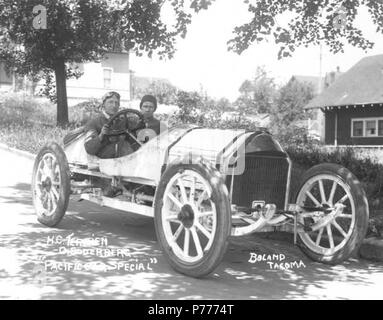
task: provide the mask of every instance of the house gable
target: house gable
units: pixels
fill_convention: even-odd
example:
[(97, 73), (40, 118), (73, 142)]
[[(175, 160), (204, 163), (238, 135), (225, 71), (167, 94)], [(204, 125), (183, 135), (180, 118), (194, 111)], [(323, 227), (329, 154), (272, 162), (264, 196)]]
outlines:
[(308, 103), (305, 109), (322, 108), (328, 106), (344, 106), (353, 105), (374, 104), (383, 102), (383, 55), (375, 55), (377, 56), (366, 57), (361, 60), (349, 70), (338, 77), (332, 85)]

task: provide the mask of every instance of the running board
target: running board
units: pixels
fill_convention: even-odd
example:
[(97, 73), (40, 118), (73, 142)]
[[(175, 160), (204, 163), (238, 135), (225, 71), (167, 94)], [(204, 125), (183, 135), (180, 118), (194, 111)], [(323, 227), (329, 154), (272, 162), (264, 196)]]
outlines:
[(112, 177), (104, 174), (102, 173), (98, 170), (91, 170), (87, 168), (80, 168), (71, 164), (69, 164), (70, 170), (72, 172), (86, 175), (99, 177), (102, 178), (108, 179), (112, 179)]
[(103, 196), (96, 196), (92, 194), (81, 194), (81, 199), (87, 200), (97, 204), (101, 206), (105, 206), (124, 211), (145, 216), (154, 218), (154, 211), (153, 207), (144, 205), (137, 204), (132, 202), (124, 201), (114, 198), (107, 197)]

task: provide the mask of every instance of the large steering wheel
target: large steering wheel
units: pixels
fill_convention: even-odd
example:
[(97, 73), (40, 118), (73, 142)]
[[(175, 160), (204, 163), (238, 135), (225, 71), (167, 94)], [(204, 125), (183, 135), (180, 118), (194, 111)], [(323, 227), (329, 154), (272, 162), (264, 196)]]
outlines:
[[(134, 134), (137, 130), (145, 128), (145, 123), (143, 114), (139, 111), (134, 109), (131, 109), (127, 108), (129, 109), (124, 109), (118, 112), (110, 118), (106, 124), (107, 126), (112, 127), (112, 126), (116, 121), (121, 120), (125, 120), (126, 126), (128, 126), (124, 129), (116, 130), (112, 130), (111, 128), (110, 132), (105, 136), (115, 136), (122, 135), (128, 133)], [(134, 127), (129, 127), (129, 119), (128, 114), (133, 114), (137, 116), (139, 120), (138, 123), (134, 123)]]

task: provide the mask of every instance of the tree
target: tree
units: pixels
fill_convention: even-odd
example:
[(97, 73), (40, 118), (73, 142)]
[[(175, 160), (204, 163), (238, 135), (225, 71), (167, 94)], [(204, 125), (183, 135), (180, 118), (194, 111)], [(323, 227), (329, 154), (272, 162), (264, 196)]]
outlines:
[(224, 98), (220, 98), (217, 102), (216, 100), (216, 105), (219, 110), (223, 112), (228, 111), (233, 111), (234, 109), (231, 102), (226, 98), (222, 97)]
[[(0, 59), (7, 60), (7, 67), (22, 75), (34, 76), (39, 73), (48, 74), (54, 72), (57, 90), (57, 124), (64, 125), (68, 120), (68, 112), (66, 98), (66, 78), (76, 72), (68, 72), (69, 64), (100, 60), (108, 51), (119, 50), (129, 50), (138, 55), (146, 53), (150, 56), (157, 54), (162, 58), (173, 58), (177, 38), (185, 36), (193, 14), (208, 8), (214, 0), (77, 0), (0, 0)], [(346, 43), (365, 49), (371, 48), (374, 44), (364, 37), (361, 30), (355, 25), (358, 10), (362, 5), (367, 8), (378, 32), (383, 32), (383, 1), (371, 0), (314, 0), (310, 1), (282, 0), (243, 0), (252, 16), (250, 21), (233, 29), (235, 36), (228, 43), (229, 49), (240, 54), (253, 43), (264, 41), (271, 37), (280, 47), (279, 58), (291, 55), (297, 47), (323, 43), (329, 46), (332, 52), (342, 51)], [(174, 23), (170, 26), (162, 20), (161, 9), (163, 5), (170, 7), (174, 13)], [(285, 26), (279, 26), (276, 20), (282, 14), (291, 14), (291, 21)], [(44, 22), (44, 13), (46, 13), (46, 29)]]
[[(177, 37), (185, 37), (188, 25), (191, 21), (192, 13), (208, 8), (212, 1), (206, 0), (192, 0), (188, 2), (190, 8), (185, 7), (184, 0), (165, 1), (161, 0), (87, 0), (1, 0), (0, 5), (0, 59), (4, 59), (8, 70), (14, 70), (17, 74), (35, 77), (42, 74), (49, 78), (54, 72), (57, 98), (57, 124), (62, 126), (68, 124), (68, 110), (66, 92), (66, 78), (78, 74), (70, 68), (70, 64), (91, 61), (99, 61), (107, 52), (124, 50), (133, 52), (138, 55), (146, 53), (150, 56), (157, 53), (160, 58), (171, 58), (174, 54)], [(168, 5), (175, 13), (174, 23), (169, 25), (162, 21), (161, 9), (164, 4)]]
[[(371, 0), (314, 0), (310, 1), (284, 0), (258, 0), (254, 1), (244, 0), (252, 16), (250, 21), (234, 29), (235, 37), (228, 42), (230, 49), (240, 54), (253, 43), (267, 40), (272, 36), (276, 44), (280, 45), (279, 58), (290, 56), (297, 47), (323, 43), (327, 45), (333, 53), (342, 52), (346, 43), (359, 47), (365, 50), (373, 47), (374, 43), (364, 37), (361, 30), (355, 24), (358, 11), (362, 6), (367, 8), (373, 22), (376, 26), (378, 32), (383, 32), (383, 1)], [(290, 14), (292, 18), (287, 25), (278, 25), (277, 18), (284, 14)]]
[(176, 100), (176, 104), (179, 108), (177, 112), (171, 116), (170, 121), (170, 125), (183, 123), (189, 123), (201, 125), (203, 120), (203, 116), (202, 111), (204, 108), (204, 99), (197, 91), (191, 92), (181, 90), (177, 92)]
[(168, 105), (176, 103), (177, 97), (178, 88), (174, 86), (171, 82), (165, 79), (158, 79), (142, 84), (138, 81), (135, 80), (138, 78), (133, 78), (133, 99), (141, 99), (143, 95), (150, 94), (154, 95), (157, 99), (158, 103), (162, 104), (166, 104)]
[(260, 113), (266, 113), (270, 112), (276, 92), (276, 86), (273, 78), (269, 77), (264, 67), (257, 67), (256, 74), (252, 80), (245, 80), (242, 84), (239, 89), (241, 96), (237, 99), (236, 104), (239, 110), (245, 113), (251, 114)]
[(287, 139), (289, 135), (296, 133), (299, 135), (304, 131), (298, 123), (299, 120), (307, 120), (311, 114), (305, 112), (304, 106), (314, 97), (314, 90), (311, 84), (306, 83), (302, 83), (293, 79), (287, 83), (287, 84), (280, 88), (275, 102), (271, 110), (271, 117), (272, 131), (282, 137), (283, 139)]

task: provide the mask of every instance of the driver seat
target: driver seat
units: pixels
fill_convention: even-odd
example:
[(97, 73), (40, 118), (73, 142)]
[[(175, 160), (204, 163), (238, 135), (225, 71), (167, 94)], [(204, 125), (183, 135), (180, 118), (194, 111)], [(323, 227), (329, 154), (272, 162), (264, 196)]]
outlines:
[(71, 131), (67, 134), (65, 135), (63, 139), (64, 147), (68, 146), (67, 145), (73, 141), (78, 137), (85, 132), (85, 126), (82, 126), (78, 128)]
[(93, 171), (99, 171), (99, 159), (97, 156), (91, 155), (87, 153), (84, 146), (85, 138), (85, 126), (76, 129), (70, 132), (65, 136), (63, 140), (64, 144), (64, 149), (69, 163), (75, 164)]

